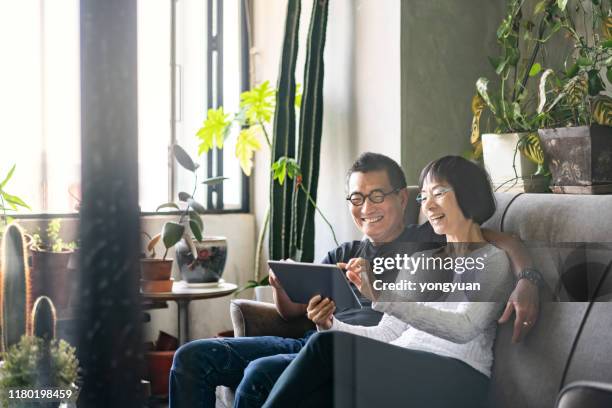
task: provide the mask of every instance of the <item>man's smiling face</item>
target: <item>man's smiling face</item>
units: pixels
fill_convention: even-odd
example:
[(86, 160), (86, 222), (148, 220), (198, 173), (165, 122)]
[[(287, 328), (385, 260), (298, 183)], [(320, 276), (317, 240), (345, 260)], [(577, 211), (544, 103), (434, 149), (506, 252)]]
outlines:
[[(408, 195), (407, 190), (404, 188), (395, 193), (387, 195), (382, 203), (373, 203), (368, 199), (360, 206), (356, 206), (348, 202), (350, 212), (356, 225), (372, 242), (377, 243), (391, 242), (399, 236), (404, 229), (404, 211), (407, 203)], [(365, 196), (376, 190), (388, 193), (394, 190), (385, 170), (365, 172), (355, 172), (351, 174), (348, 183), (349, 190), (348, 195), (359, 193)]]

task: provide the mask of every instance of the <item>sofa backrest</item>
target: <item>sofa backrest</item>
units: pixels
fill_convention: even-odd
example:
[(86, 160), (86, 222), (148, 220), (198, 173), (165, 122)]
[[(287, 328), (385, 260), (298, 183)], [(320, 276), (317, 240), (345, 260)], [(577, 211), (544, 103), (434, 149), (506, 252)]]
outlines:
[[(588, 380), (612, 382), (612, 291), (612, 196), (587, 196), (573, 195), (496, 193), (498, 207), (493, 217), (485, 223), (484, 227), (513, 234), (523, 241), (532, 255), (537, 267), (544, 275), (549, 290), (543, 292), (538, 322), (524, 341), (518, 344), (511, 344), (512, 324), (499, 325), (495, 349), (495, 356), (489, 405), (496, 408), (515, 407), (553, 407), (557, 393), (563, 385), (575, 380)], [(416, 187), (410, 187), (411, 197), (416, 196)], [(416, 217), (418, 210), (412, 209), (411, 217)], [(589, 304), (586, 300), (595, 298), (598, 302)], [(424, 221), (421, 215), (417, 220)]]

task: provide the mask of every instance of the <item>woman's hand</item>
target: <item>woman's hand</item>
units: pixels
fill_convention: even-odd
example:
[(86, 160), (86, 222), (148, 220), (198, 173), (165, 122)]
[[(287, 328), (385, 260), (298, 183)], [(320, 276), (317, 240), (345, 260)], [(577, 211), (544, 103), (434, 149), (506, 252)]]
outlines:
[(367, 262), (364, 258), (352, 258), (346, 263), (340, 263), (336, 264), (341, 268), (346, 270), (346, 275), (349, 280), (361, 291), (362, 282), (361, 273), (365, 270)]
[(331, 299), (327, 298), (322, 299), (320, 295), (315, 295), (309, 302), (307, 308), (307, 317), (316, 324), (318, 330), (328, 330), (331, 328), (333, 320), (333, 314), (336, 308), (334, 303)]
[(375, 279), (372, 272), (368, 261), (363, 258), (352, 258), (346, 263), (338, 263), (337, 265), (341, 268), (346, 269), (346, 276), (358, 289), (365, 297), (372, 301), (376, 301), (378, 295), (372, 287), (372, 283)]

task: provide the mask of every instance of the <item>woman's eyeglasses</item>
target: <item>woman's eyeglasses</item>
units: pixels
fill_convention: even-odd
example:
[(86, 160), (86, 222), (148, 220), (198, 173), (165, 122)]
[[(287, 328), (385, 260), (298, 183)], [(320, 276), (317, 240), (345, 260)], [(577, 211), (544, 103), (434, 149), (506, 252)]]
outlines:
[[(437, 203), (447, 192), (453, 191), (453, 188), (449, 187), (440, 187), (433, 190), (432, 189), (431, 196)], [(417, 195), (416, 199), (417, 203), (421, 204), (425, 201), (430, 197), (427, 193), (422, 192)]]
[(366, 199), (369, 199), (371, 203), (379, 204), (383, 202), (388, 195), (399, 192), (402, 189), (397, 188), (387, 193), (379, 189), (372, 190), (369, 194), (365, 195), (361, 193), (357, 192), (350, 194), (351, 195), (345, 198), (354, 206), (359, 206), (363, 205)]

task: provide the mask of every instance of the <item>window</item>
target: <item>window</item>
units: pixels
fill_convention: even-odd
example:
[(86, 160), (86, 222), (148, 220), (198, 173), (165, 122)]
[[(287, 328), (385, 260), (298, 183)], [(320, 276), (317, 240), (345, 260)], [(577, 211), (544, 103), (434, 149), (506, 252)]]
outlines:
[(23, 198), (35, 213), (46, 212), (64, 213), (74, 211), (78, 202), (80, 175), (80, 103), (79, 70), (80, 60), (79, 37), (79, 0), (64, 0), (60, 1), (39, 1), (3, 2), (0, 6), (0, 42), (4, 60), (0, 67), (0, 133), (2, 145), (0, 149), (0, 178), (4, 176), (15, 163), (16, 169), (6, 191)]
[[(202, 124), (208, 108), (223, 105), (226, 111), (237, 109), (243, 85), (243, 45), (241, 23), (243, 16), (241, 8), (242, 0), (222, 1), (204, 0), (138, 0), (138, 11), (139, 153), (140, 189), (140, 202), (142, 211), (153, 211), (162, 202), (175, 201), (178, 191), (191, 191), (193, 182), (191, 174), (176, 166), (172, 159), (169, 166), (170, 147), (174, 141), (184, 147), (196, 159), (199, 141), (194, 135)], [(236, 134), (227, 139), (222, 152), (214, 151), (197, 159), (202, 167), (198, 172), (199, 178), (223, 175), (229, 178), (223, 185), (221, 194), (201, 188), (196, 199), (212, 210), (247, 210), (245, 192), (246, 181), (234, 156)]]
[[(0, 5), (0, 48), (9, 63), (0, 64), (0, 138), (0, 178), (4, 177), (13, 164), (18, 165), (7, 191), (22, 198), (31, 208), (33, 213), (63, 214), (77, 211), (80, 194), (80, 111), (80, 85), (79, 0), (38, 0), (19, 2), (5, 2)], [(159, 204), (175, 199), (179, 191), (188, 190), (193, 180), (171, 160), (170, 147), (176, 141), (196, 158), (198, 141), (194, 135), (201, 125), (208, 107), (222, 103), (228, 110), (237, 108), (239, 95), (245, 83), (243, 61), (243, 0), (138, 0), (138, 70), (139, 178), (141, 211), (154, 211)], [(230, 178), (223, 185), (222, 194), (208, 192), (202, 187), (198, 199), (210, 210), (248, 210), (247, 183), (234, 156), (235, 137), (228, 140), (224, 150), (199, 158), (201, 168), (199, 178), (223, 175)], [(204, 169), (212, 169), (208, 174), (203, 174)], [(208, 41), (210, 31), (214, 42)], [(175, 69), (170, 69), (174, 57)]]

